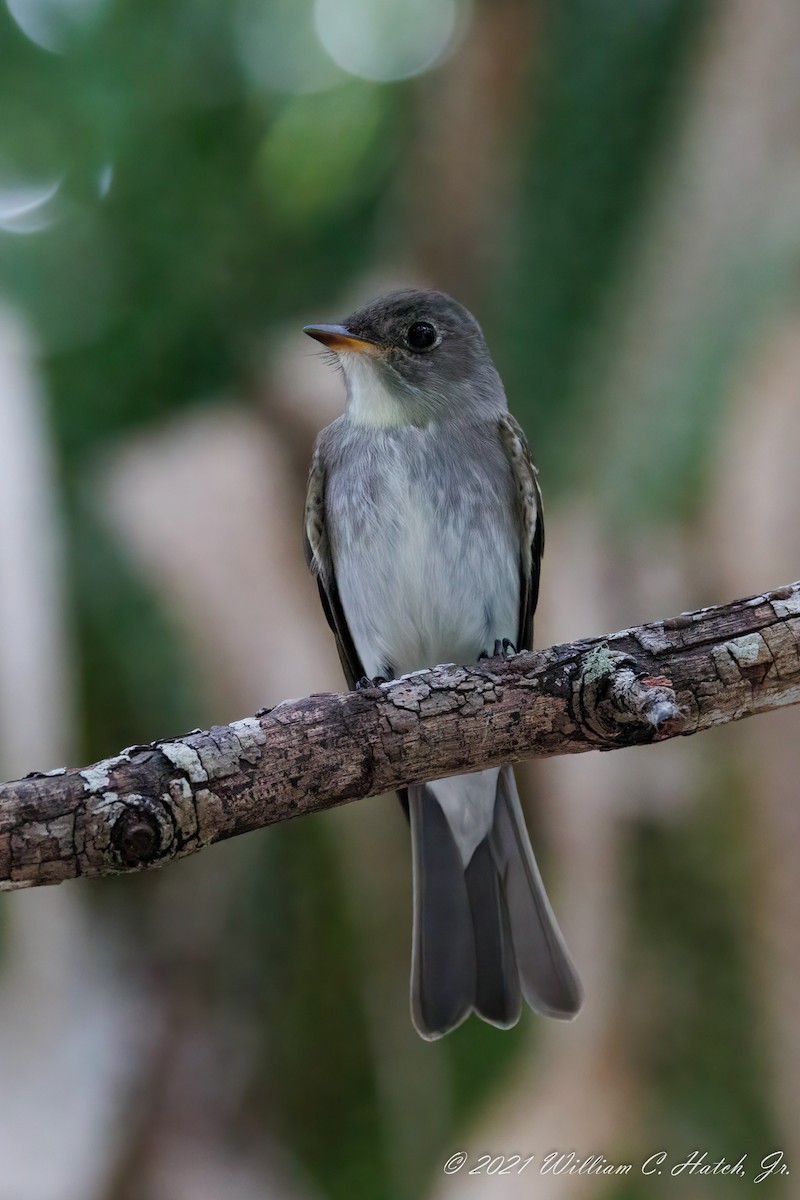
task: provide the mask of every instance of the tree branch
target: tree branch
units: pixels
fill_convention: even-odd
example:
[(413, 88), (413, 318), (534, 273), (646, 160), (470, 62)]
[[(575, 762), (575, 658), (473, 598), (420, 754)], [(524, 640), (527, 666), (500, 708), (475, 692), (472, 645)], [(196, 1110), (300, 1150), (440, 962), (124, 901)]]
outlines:
[(286, 819), (425, 780), (527, 758), (639, 745), (687, 734), (800, 701), (800, 582), (765, 595), (596, 638), (467, 666), (440, 666), (361, 692), (317, 695), (284, 703), (229, 725), (129, 749), (92, 767), (36, 774), (0, 787), (0, 890), (157, 866), (225, 838)]

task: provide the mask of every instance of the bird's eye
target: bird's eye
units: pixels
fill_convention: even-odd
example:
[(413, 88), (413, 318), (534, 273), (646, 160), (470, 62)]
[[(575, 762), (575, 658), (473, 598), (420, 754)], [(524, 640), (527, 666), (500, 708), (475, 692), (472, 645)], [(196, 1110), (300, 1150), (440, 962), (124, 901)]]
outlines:
[(417, 352), (429, 351), (439, 343), (439, 337), (437, 330), (430, 322), (424, 321), (413, 322), (406, 334), (408, 347)]

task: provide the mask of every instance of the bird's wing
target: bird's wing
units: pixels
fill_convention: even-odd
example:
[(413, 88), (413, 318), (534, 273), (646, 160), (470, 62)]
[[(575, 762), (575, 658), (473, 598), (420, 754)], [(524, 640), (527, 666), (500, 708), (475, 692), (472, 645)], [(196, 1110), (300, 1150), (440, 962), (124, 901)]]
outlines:
[(520, 607), (516, 649), (531, 650), (533, 638), (533, 618), (539, 591), (540, 562), (544, 549), (544, 529), (542, 501), (537, 475), (523, 431), (518, 423), (510, 413), (504, 413), (499, 420), (500, 438), (509, 461), (515, 486), (520, 536)]
[(325, 466), (318, 447), (313, 456), (309, 475), (305, 514), (305, 546), (306, 560), (312, 573), (316, 578), (325, 615), (334, 635), (342, 667), (349, 687), (353, 689), (357, 681), (364, 676), (364, 670), (350, 633), (340, 599), (330, 548), (325, 516)]

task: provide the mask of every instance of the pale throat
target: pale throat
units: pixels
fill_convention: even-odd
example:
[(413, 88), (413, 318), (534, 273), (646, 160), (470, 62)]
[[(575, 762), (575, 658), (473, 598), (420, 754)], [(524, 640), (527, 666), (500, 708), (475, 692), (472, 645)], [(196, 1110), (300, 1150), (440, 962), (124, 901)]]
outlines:
[(340, 354), (347, 387), (347, 403), (346, 416), (354, 424), (381, 428), (409, 424), (409, 417), (406, 404), (387, 387), (381, 373), (371, 362), (368, 353), (345, 353)]

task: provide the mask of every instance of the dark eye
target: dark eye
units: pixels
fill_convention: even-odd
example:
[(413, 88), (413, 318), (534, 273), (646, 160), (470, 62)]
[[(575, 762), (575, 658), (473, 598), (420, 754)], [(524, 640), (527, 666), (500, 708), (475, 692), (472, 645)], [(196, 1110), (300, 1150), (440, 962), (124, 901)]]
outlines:
[(432, 349), (439, 342), (439, 336), (437, 330), (430, 322), (419, 321), (413, 323), (409, 328), (406, 335), (407, 344), (413, 351), (422, 352)]

